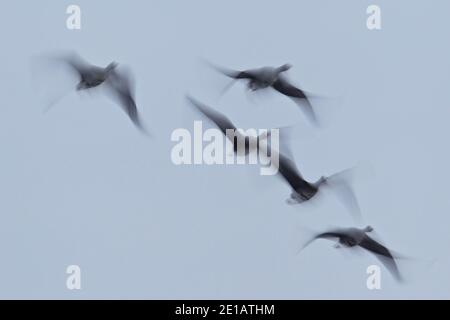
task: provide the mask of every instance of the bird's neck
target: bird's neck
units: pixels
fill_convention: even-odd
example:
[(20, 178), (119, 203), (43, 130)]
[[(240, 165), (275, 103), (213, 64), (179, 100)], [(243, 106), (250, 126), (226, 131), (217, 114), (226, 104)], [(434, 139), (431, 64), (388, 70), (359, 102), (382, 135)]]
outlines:
[(314, 184), (314, 186), (318, 188), (319, 187), (324, 183), (326, 182), (326, 178), (322, 176), (322, 177), (319, 178)]
[(278, 75), (288, 70), (283, 66), (281, 66), (275, 69), (277, 74)]

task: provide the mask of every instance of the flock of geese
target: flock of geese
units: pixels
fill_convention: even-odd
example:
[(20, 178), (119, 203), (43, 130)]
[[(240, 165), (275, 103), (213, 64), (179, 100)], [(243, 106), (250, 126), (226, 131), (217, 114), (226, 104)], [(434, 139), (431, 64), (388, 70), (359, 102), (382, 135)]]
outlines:
[[(78, 79), (78, 83), (74, 86), (74, 90), (79, 91), (89, 90), (101, 86), (106, 88), (125, 112), (136, 128), (145, 134), (149, 133), (140, 117), (134, 97), (132, 82), (129, 77), (117, 68), (118, 64), (113, 62), (105, 67), (99, 67), (88, 63), (75, 53), (60, 56), (56, 58), (70, 68)], [(355, 219), (360, 216), (358, 203), (352, 189), (346, 180), (347, 170), (328, 177), (322, 177), (316, 182), (305, 181), (291, 156), (278, 150), (269, 150), (279, 153), (279, 162), (278, 173), (291, 188), (292, 192), (287, 202), (291, 205), (307, 201), (313, 198), (322, 187), (330, 187), (340, 198), (352, 214)], [(298, 88), (290, 83), (284, 74), (292, 67), (288, 63), (278, 67), (266, 67), (255, 69), (239, 71), (225, 69), (217, 66), (212, 67), (233, 80), (227, 88), (237, 81), (246, 81), (248, 90), (252, 91), (272, 89), (292, 99), (312, 124), (317, 124), (317, 118), (310, 100), (310, 94)], [(374, 230), (371, 226), (360, 229), (356, 228), (345, 228), (328, 230), (314, 235), (302, 248), (319, 239), (332, 240), (336, 242), (335, 247), (360, 247), (374, 254), (398, 281), (403, 281), (396, 262), (397, 257), (381, 243), (368, 235)], [(236, 130), (236, 126), (224, 115), (218, 111), (200, 102), (191, 96), (187, 96), (187, 101), (194, 109), (214, 123), (227, 138), (226, 129)], [(249, 137), (245, 137), (246, 153), (255, 151), (250, 149)], [(233, 142), (234, 151), (237, 152), (236, 135)]]

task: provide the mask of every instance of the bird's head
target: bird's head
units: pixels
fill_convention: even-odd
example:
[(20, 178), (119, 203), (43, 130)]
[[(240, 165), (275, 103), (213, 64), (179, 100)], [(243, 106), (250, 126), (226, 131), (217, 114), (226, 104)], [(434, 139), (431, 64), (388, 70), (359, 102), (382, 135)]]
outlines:
[(118, 65), (118, 63), (114, 61), (112, 62), (106, 67), (106, 71), (108, 72), (114, 70)]
[(364, 228), (364, 232), (372, 232), (374, 230), (373, 227), (369, 226), (367, 226)]
[(280, 67), (279, 68), (280, 72), (284, 72), (292, 68), (292, 65), (290, 64), (285, 64)]

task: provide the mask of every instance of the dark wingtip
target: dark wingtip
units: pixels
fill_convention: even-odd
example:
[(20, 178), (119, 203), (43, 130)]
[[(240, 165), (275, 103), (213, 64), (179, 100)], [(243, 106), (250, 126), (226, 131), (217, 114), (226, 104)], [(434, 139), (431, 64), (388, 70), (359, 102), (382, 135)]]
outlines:
[(185, 99), (189, 102), (193, 104), (196, 104), (196, 100), (189, 94), (186, 94), (185, 97)]
[(148, 137), (152, 137), (152, 135), (145, 125), (138, 119), (139, 120), (133, 121), (133, 122), (135, 126), (140, 132), (142, 134)]
[(206, 108), (206, 106), (201, 103), (190, 95), (188, 93), (185, 97), (188, 102), (194, 107), (199, 110), (203, 113)]

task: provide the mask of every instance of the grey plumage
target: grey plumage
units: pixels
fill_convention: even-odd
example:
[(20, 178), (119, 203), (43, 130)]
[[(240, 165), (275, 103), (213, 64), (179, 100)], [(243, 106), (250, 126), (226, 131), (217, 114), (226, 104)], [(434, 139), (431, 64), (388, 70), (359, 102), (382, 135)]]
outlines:
[(329, 230), (329, 231), (317, 234), (305, 244), (302, 248), (303, 249), (309, 245), (309, 244), (318, 239), (325, 239), (330, 240), (337, 239), (339, 245), (346, 247), (353, 247), (358, 246), (376, 255), (377, 257), (390, 272), (397, 281), (403, 281), (394, 257), (390, 250), (380, 243), (372, 238), (367, 234), (373, 231), (372, 226), (368, 226), (363, 229), (353, 228), (346, 228)]
[(112, 62), (105, 67), (101, 67), (93, 65), (87, 62), (75, 53), (71, 53), (52, 58), (63, 63), (74, 73), (78, 80), (76, 87), (76, 91), (84, 91), (100, 87), (105, 87), (107, 91), (117, 104), (119, 104), (126, 113), (130, 119), (138, 129), (145, 133), (147, 132), (141, 121), (134, 97), (134, 93), (133, 82), (130, 74), (118, 70), (118, 63)]
[[(233, 130), (235, 134), (234, 134), (232, 142), (234, 152), (240, 155), (245, 155), (258, 149), (260, 144), (262, 140), (266, 140), (270, 135), (270, 133), (266, 134), (262, 134), (259, 136), (255, 137), (241, 134), (234, 124), (224, 115), (219, 112), (200, 102), (189, 96), (187, 96), (187, 100), (202, 114), (215, 124), (226, 137), (230, 138), (227, 134), (227, 130)], [(243, 141), (244, 150), (239, 150), (239, 145), (238, 141)]]
[(292, 67), (290, 64), (285, 64), (279, 67), (265, 67), (241, 71), (231, 70), (211, 65), (217, 70), (223, 74), (233, 79), (227, 89), (238, 80), (246, 80), (248, 89), (254, 91), (269, 88), (269, 87), (290, 98), (298, 105), (310, 122), (317, 124), (317, 118), (315, 113), (306, 93), (302, 90), (292, 85), (289, 81), (283, 74)]
[(322, 189), (328, 187), (337, 196), (341, 203), (345, 206), (356, 221), (361, 221), (361, 214), (358, 202), (353, 190), (350, 185), (348, 174), (353, 170), (351, 168), (329, 176), (322, 176), (315, 182), (309, 182), (303, 178), (294, 161), (285, 154), (279, 153), (279, 165), (278, 170), (279, 174), (290, 186), (292, 190), (290, 197), (287, 201), (290, 204), (295, 204), (310, 200)]

